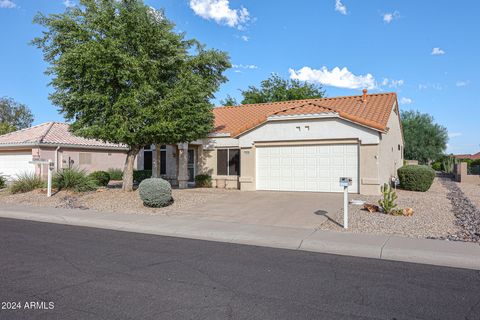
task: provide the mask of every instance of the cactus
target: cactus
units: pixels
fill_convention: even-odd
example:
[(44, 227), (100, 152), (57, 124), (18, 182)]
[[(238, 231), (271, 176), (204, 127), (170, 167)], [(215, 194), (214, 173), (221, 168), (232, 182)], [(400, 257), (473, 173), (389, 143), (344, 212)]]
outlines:
[(442, 162), (443, 171), (448, 174), (449, 174), (453, 173), (455, 164), (458, 164), (458, 159), (454, 157), (450, 157), (450, 156), (443, 159)]
[(383, 198), (378, 201), (379, 206), (381, 207), (384, 213), (389, 214), (393, 211), (392, 210), (398, 205), (395, 202), (397, 198), (396, 192), (387, 184), (385, 183), (381, 188), (381, 193), (382, 191)]
[(169, 205), (173, 202), (172, 196), (171, 185), (166, 180), (159, 178), (150, 178), (142, 181), (139, 186), (139, 194), (145, 206), (152, 207), (164, 207)]

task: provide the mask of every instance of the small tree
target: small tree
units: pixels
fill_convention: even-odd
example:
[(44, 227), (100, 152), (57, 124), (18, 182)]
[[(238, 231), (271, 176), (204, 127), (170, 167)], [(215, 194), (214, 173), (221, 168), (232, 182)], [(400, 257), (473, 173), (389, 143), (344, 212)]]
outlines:
[(33, 116), (31, 111), (26, 105), (19, 103), (14, 100), (10, 98), (5, 97), (0, 99), (0, 135), (4, 134), (29, 127), (33, 121)]
[(195, 40), (185, 40), (183, 34), (178, 34), (173, 31), (174, 26), (163, 13), (145, 5), (142, 0), (80, 0), (80, 6), (71, 8), (62, 14), (37, 15), (34, 21), (46, 28), (42, 36), (33, 40), (34, 45), (43, 50), (45, 60), (50, 64), (46, 73), (51, 76), (54, 90), (50, 98), (68, 120), (72, 121), (71, 130), (75, 135), (128, 145), (129, 149), (124, 168), (123, 189), (131, 192), (133, 185), (133, 168), (135, 158), (142, 146), (157, 143), (170, 144), (193, 141), (206, 136), (213, 128), (212, 99), (220, 84), (226, 80), (223, 73), (230, 65), (228, 57), (225, 53), (214, 50), (207, 50)]
[(326, 95), (321, 86), (315, 84), (304, 82), (297, 80), (283, 79), (277, 74), (272, 74), (269, 78), (261, 82), (260, 88), (251, 85), (247, 90), (241, 91), (243, 96), (242, 104), (266, 103), (271, 102), (295, 100), (306, 99), (321, 98)]
[(233, 97), (229, 95), (227, 95), (225, 99), (220, 100), (220, 104), (223, 106), (234, 106), (238, 105), (238, 104), (237, 100)]
[(435, 123), (433, 117), (427, 114), (423, 114), (417, 111), (404, 111), (401, 116), (405, 143), (405, 159), (418, 160), (420, 163), (425, 164), (443, 155), (445, 150), (448, 139), (448, 132), (445, 127)]

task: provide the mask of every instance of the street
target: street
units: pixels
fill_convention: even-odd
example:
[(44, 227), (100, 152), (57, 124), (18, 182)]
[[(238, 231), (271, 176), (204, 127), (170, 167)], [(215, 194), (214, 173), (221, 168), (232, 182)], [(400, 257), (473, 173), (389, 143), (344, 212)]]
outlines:
[(6, 219), (0, 219), (0, 298), (1, 304), (0, 319), (480, 319), (480, 271), (460, 269), (278, 249), (175, 238), (134, 233)]

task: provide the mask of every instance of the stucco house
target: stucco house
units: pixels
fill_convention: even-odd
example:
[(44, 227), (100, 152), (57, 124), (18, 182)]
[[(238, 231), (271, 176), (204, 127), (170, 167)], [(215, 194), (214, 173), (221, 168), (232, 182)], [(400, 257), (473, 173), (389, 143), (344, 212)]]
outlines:
[[(353, 182), (349, 192), (365, 194), (378, 194), (383, 183), (389, 182), (403, 164), (404, 143), (396, 93), (369, 94), (364, 90), (363, 95), (222, 107), (214, 108), (215, 129), (206, 139), (173, 145), (145, 146), (136, 158), (136, 169), (152, 170), (155, 176), (162, 176), (181, 189), (193, 186), (195, 176), (202, 173), (211, 175), (214, 187), (255, 190), (329, 192), (341, 192), (339, 177), (351, 177)], [(56, 170), (74, 165), (89, 171), (123, 167), (127, 149), (123, 146), (74, 136), (68, 130), (68, 124), (51, 122), (0, 136), (0, 172), (10, 175), (22, 171), (34, 171), (44, 176), (46, 165), (33, 165), (29, 162), (36, 159), (53, 159)]]
[(127, 148), (123, 146), (75, 136), (69, 131), (69, 125), (65, 123), (53, 122), (49, 122), (0, 136), (0, 173), (6, 175), (8, 179), (13, 179), (18, 174), (29, 172), (38, 174), (45, 177), (47, 173), (47, 165), (34, 162), (53, 160), (56, 170), (75, 166), (90, 172), (97, 170), (106, 170), (110, 168), (118, 168), (123, 169)]
[[(158, 151), (154, 146), (148, 146), (140, 152), (137, 161), (137, 169), (153, 169), (181, 188), (193, 185), (195, 175), (202, 173), (211, 174), (215, 187), (247, 190), (301, 191), (322, 192), (341, 192), (339, 177), (350, 177), (354, 180), (349, 192), (365, 194), (378, 194), (383, 183), (389, 182), (403, 164), (404, 142), (396, 93), (367, 94), (365, 89), (363, 95), (331, 98), (302, 100), (214, 108), (215, 130), (205, 139), (173, 146), (164, 144)], [(160, 153), (160, 165), (154, 162), (156, 152)]]

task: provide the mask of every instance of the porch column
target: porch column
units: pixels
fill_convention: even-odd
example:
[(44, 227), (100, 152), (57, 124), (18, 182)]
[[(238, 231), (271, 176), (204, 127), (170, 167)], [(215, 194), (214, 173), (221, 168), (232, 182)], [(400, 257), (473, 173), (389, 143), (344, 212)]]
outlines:
[(178, 182), (178, 185), (180, 189), (184, 189), (188, 187), (188, 143), (179, 143), (178, 146), (178, 174), (177, 178)]
[(152, 172), (152, 177), (156, 178), (160, 178), (161, 176), (160, 170), (161, 168), (161, 162), (160, 149), (161, 145), (157, 144), (155, 144), (155, 151), (153, 155)]

